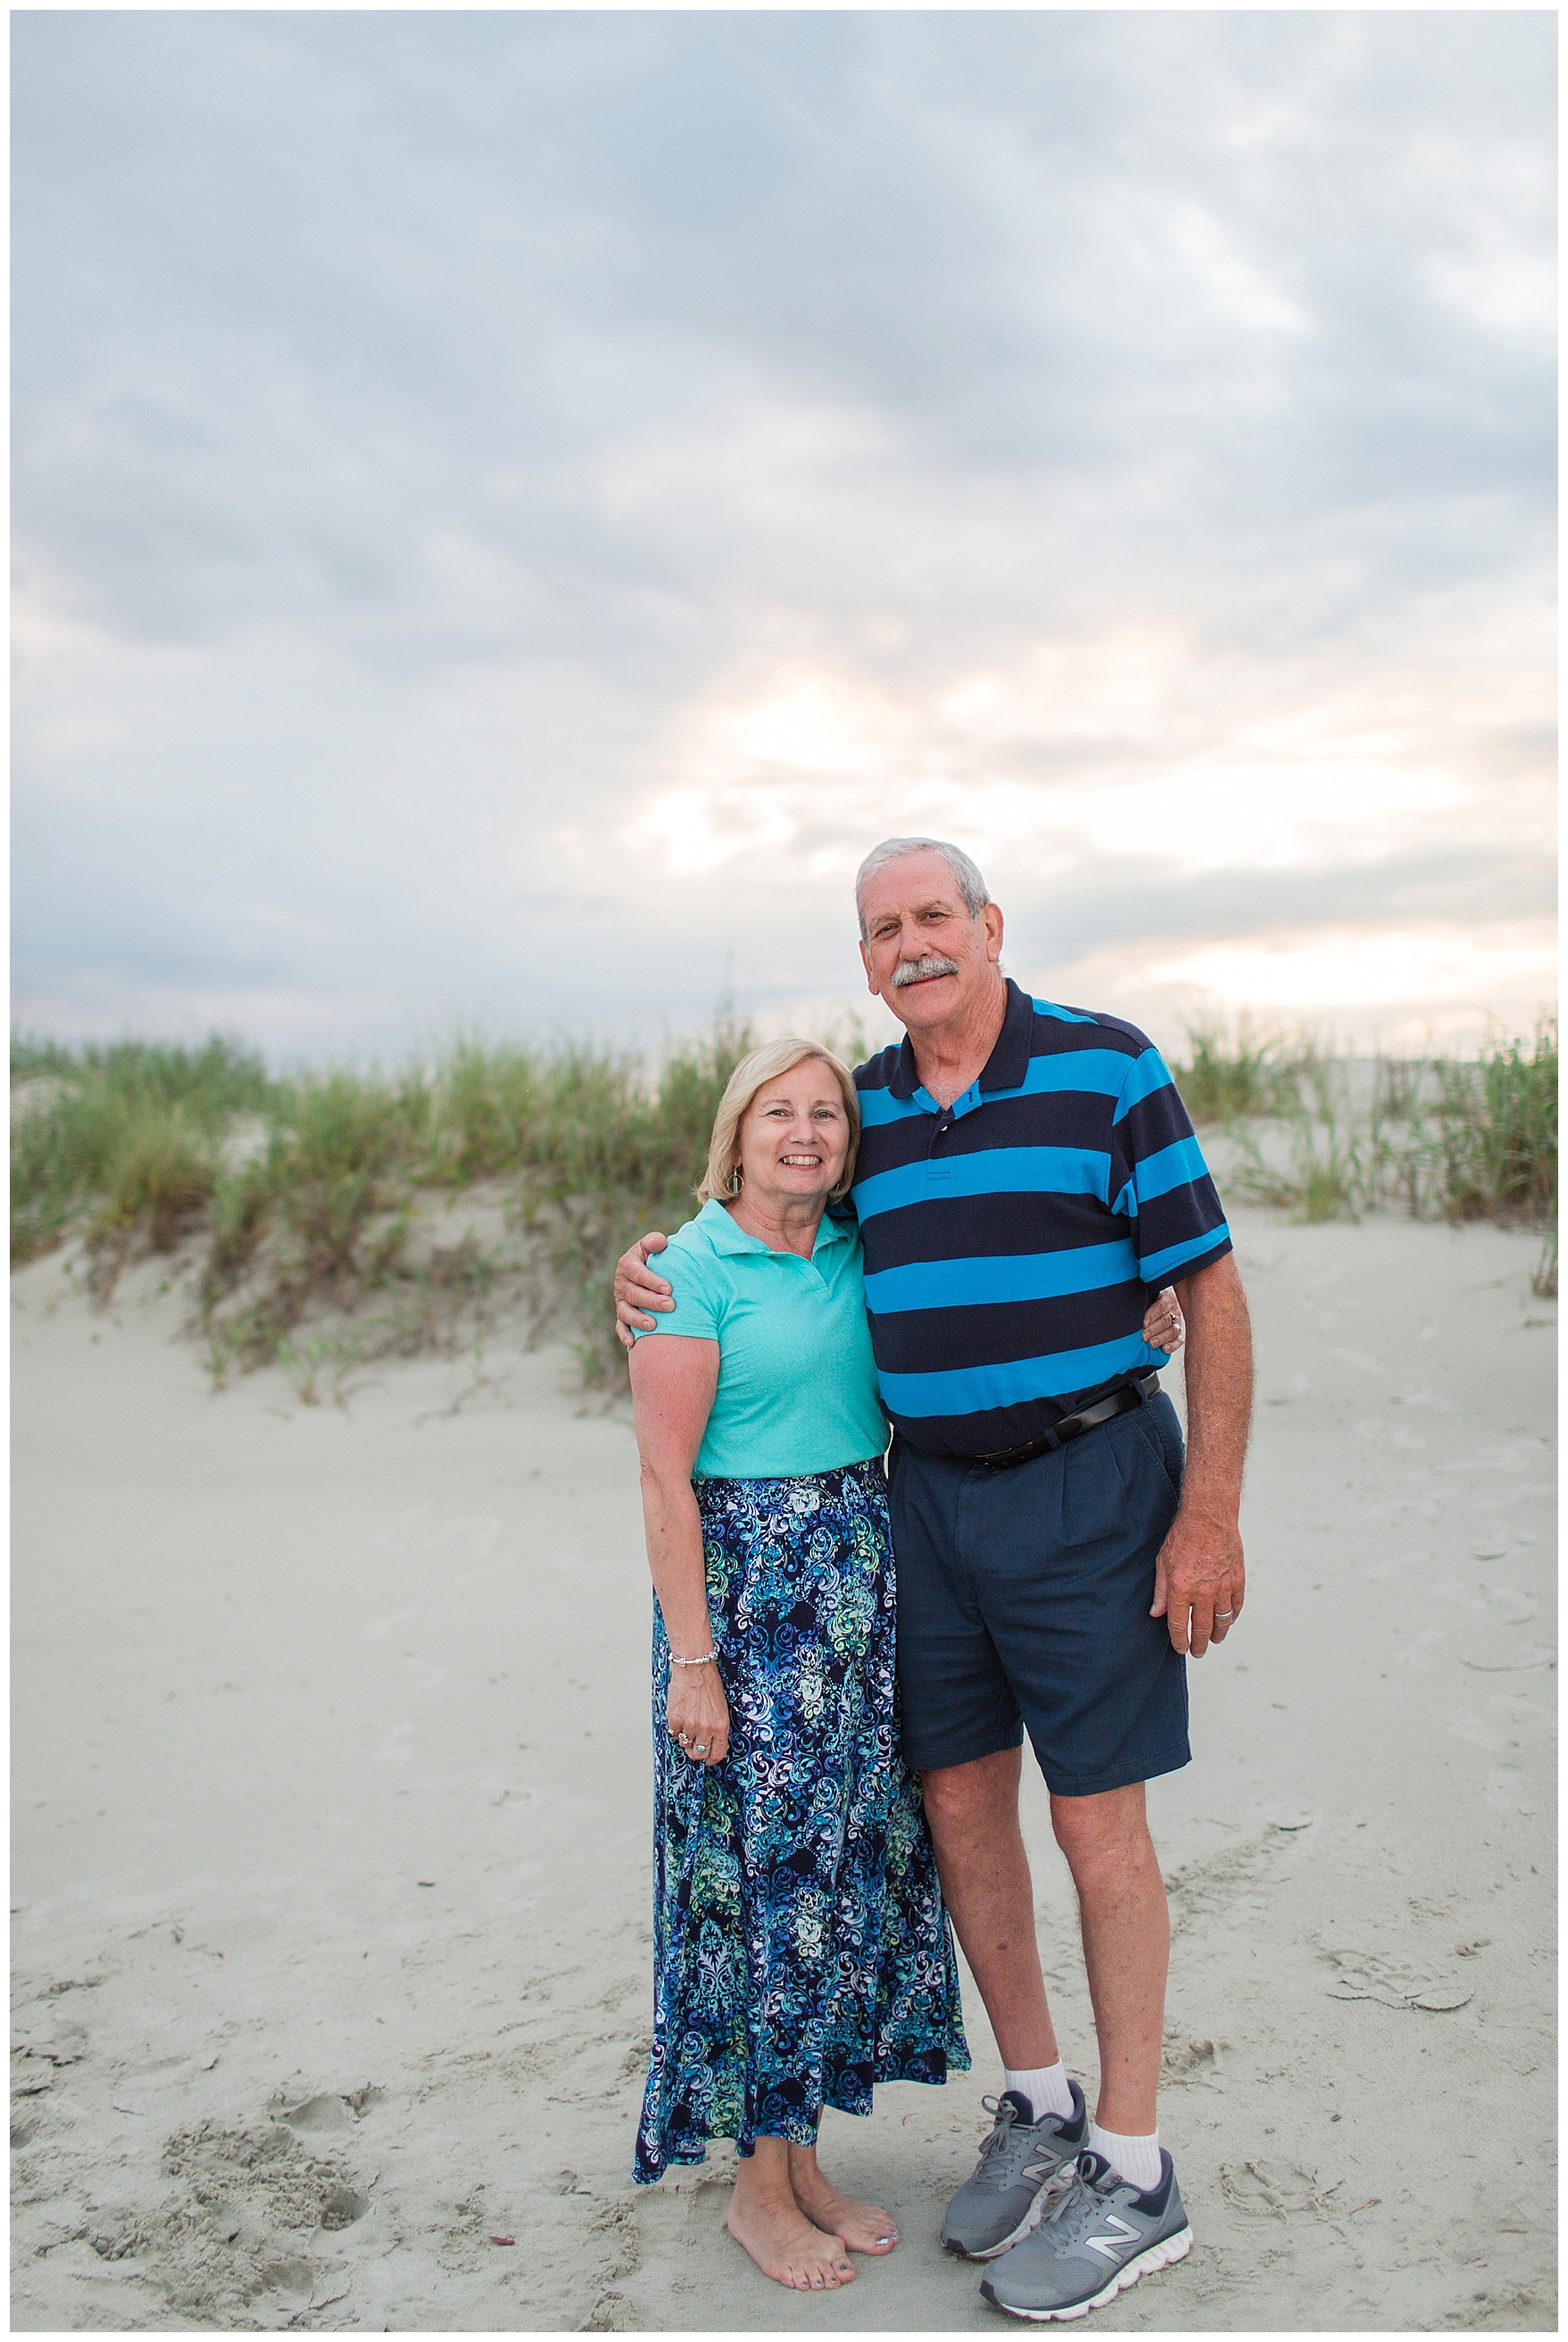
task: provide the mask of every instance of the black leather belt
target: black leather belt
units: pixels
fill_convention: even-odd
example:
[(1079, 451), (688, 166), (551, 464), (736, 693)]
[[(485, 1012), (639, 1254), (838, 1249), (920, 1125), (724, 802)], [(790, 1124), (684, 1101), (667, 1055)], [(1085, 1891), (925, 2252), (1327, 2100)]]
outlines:
[(977, 1466), (993, 1470), (1010, 1469), (1058, 1448), (1092, 1429), (1144, 1403), (1159, 1390), (1158, 1373), (1151, 1371), (1084, 1409), (1064, 1418), (1035, 1438), (1012, 1449), (968, 1459)]

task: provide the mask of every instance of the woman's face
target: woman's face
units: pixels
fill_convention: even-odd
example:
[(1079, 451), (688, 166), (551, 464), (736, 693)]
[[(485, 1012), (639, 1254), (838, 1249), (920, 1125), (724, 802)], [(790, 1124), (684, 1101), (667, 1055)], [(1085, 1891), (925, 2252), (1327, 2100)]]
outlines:
[(740, 1163), (746, 1190), (754, 1200), (824, 1199), (843, 1176), (849, 1147), (849, 1124), (839, 1083), (832, 1069), (821, 1059), (810, 1058), (761, 1087), (743, 1117), (738, 1131)]

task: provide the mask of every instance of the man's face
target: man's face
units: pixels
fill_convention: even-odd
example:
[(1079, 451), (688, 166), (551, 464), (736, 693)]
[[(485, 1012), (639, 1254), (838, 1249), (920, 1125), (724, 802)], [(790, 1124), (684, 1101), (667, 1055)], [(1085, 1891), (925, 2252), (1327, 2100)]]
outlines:
[(1003, 917), (995, 904), (986, 905), (976, 918), (967, 913), (946, 860), (936, 854), (914, 853), (876, 872), (865, 885), (863, 905), (866, 936), (861, 948), (870, 990), (880, 996), (908, 1028), (916, 1032), (959, 1019), (994, 987), (1002, 946)]

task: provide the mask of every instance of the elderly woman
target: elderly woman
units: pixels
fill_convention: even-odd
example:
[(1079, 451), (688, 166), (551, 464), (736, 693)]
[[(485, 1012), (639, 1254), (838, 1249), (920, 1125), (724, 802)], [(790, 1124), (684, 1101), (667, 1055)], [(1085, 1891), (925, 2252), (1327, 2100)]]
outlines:
[(888, 1434), (874, 1380), (855, 1222), (832, 1210), (848, 1191), (859, 1131), (858, 1098), (847, 1068), (817, 1046), (786, 1039), (752, 1052), (732, 1076), (714, 1123), (701, 1214), (672, 1239), (663, 1260), (679, 1313), (635, 1343), (631, 1375), (655, 1608), (655, 2019), (634, 2176), (650, 2183), (671, 2163), (700, 2163), (708, 2138), (735, 2137), (741, 2157), (728, 2227), (767, 2276), (796, 2288), (834, 2288), (854, 2276), (847, 2250), (884, 2253), (898, 2241), (888, 2213), (836, 2191), (818, 2166), (815, 2140), (824, 2107), (868, 2114), (877, 2081), (944, 2082), (949, 2067), (967, 2069), (954, 1957), (916, 1786), (899, 1757), (894, 1686), (894, 1584), (883, 1459)]

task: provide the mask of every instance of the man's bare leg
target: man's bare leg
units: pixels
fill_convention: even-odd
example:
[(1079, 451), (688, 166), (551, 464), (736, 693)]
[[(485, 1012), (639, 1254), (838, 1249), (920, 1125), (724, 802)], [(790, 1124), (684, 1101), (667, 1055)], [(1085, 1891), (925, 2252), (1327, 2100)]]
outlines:
[(1154, 2132), (1169, 1946), (1169, 1919), (1164, 1887), (1147, 1827), (1144, 1786), (1140, 1783), (1093, 1797), (1051, 1797), (1053, 1825), (1078, 1894), (1084, 1957), (1095, 2020), (1101, 2079), (1094, 2120), (1105, 2130), (1142, 2138)]
[(1035, 1932), (1032, 1881), (1017, 1815), (1023, 1751), (1014, 1748), (962, 1766), (929, 1770), (922, 1776), (923, 1796), (944, 1894), (961, 1946), (978, 1985), (1005, 2067), (1017, 2071), (1054, 2066), (1060, 2057), (1045, 1994)]
[[(1140, 1784), (1093, 1797), (1052, 1797), (1053, 1826), (1074, 1879), (1100, 2055), (1101, 2084), (1095, 2118), (1104, 2129), (1139, 2137), (1154, 2131), (1170, 1927), (1164, 1885), (1147, 1827), (1144, 1787)], [(1005, 2066), (1016, 2069), (1052, 2065), (1059, 2056), (1042, 1977), (1034, 1928), (1032, 1884), (1016, 1810), (1023, 1752), (1015, 1750), (923, 1776), (923, 1791), (945, 1900), (992, 2023)]]

